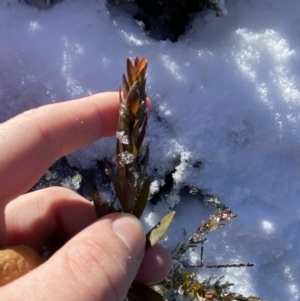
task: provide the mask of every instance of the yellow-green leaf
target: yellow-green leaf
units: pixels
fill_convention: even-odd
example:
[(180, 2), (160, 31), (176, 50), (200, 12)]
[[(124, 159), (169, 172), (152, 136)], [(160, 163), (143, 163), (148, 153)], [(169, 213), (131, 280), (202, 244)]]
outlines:
[(160, 222), (159, 222), (147, 233), (146, 238), (146, 249), (151, 247), (154, 245), (164, 236), (168, 229), (172, 221), (175, 214), (175, 211), (172, 211), (162, 218)]

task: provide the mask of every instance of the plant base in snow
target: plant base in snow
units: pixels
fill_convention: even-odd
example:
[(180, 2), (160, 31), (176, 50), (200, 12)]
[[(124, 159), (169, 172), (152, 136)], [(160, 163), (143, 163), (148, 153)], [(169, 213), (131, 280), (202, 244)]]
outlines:
[[(148, 116), (147, 111), (147, 101), (145, 92), (147, 63), (146, 57), (140, 60), (137, 56), (133, 63), (127, 58), (127, 78), (124, 74), (122, 78), (123, 86), (123, 91), (120, 90), (120, 106), (118, 128), (116, 135), (117, 137), (116, 154), (114, 158), (115, 167), (108, 162), (104, 163), (106, 172), (114, 187), (115, 195), (119, 202), (119, 209), (113, 203), (104, 198), (100, 193), (93, 191), (92, 198), (98, 218), (113, 212), (120, 211), (132, 214), (140, 218), (148, 201), (151, 178), (146, 176), (146, 170), (149, 157), (149, 146), (142, 144), (146, 133)], [(237, 216), (230, 209), (221, 203), (218, 199), (210, 197), (206, 199), (206, 203), (213, 203), (218, 209), (217, 213), (212, 214), (206, 222), (202, 223), (190, 239), (184, 232), (184, 243), (178, 245), (173, 252), (173, 268), (170, 274), (163, 283), (157, 285), (153, 288), (141, 283), (133, 282), (127, 294), (126, 301), (159, 301), (170, 300), (175, 300), (175, 296), (181, 296), (188, 300), (211, 301), (215, 300), (226, 301), (263, 301), (255, 296), (245, 297), (239, 294), (228, 292), (232, 284), (227, 282), (221, 283), (221, 278), (217, 280), (212, 276), (200, 283), (195, 277), (195, 272), (191, 269), (230, 267), (248, 267), (254, 265), (249, 263), (214, 265), (207, 265), (203, 264), (204, 243), (207, 239), (203, 236), (225, 225), (222, 223), (228, 221)], [(170, 212), (146, 234), (146, 249), (156, 244), (165, 234), (173, 219), (175, 212)], [(200, 264), (193, 266), (184, 266), (183, 261), (184, 255), (188, 249), (196, 247), (201, 244)]]

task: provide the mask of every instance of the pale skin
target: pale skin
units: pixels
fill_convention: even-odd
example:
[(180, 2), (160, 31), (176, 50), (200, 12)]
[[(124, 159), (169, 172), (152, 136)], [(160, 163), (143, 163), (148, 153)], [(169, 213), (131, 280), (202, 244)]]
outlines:
[(21, 114), (0, 125), (0, 247), (25, 244), (39, 250), (44, 246), (54, 241), (64, 244), (50, 259), (28, 274), (0, 288), (0, 295), (2, 300), (47, 300), (64, 301), (68, 300), (87, 301), (123, 301), (132, 282), (135, 279), (146, 284), (153, 284), (161, 281), (167, 276), (171, 263), (170, 254), (162, 247), (157, 245), (145, 251), (145, 234), (139, 221), (131, 215), (119, 213), (111, 214), (97, 220), (92, 204), (76, 193), (65, 188), (57, 187), (48, 188), (30, 193), (26, 193), (41, 177), (55, 160), (103, 137), (115, 135), (117, 127), (119, 105), (118, 92), (105, 92), (81, 99), (39, 107)]

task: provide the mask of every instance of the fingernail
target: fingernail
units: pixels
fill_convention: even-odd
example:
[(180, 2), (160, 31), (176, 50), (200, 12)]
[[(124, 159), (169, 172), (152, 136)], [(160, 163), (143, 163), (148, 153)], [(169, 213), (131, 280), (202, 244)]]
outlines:
[(112, 225), (113, 230), (126, 245), (130, 251), (131, 255), (137, 259), (143, 255), (145, 250), (145, 234), (141, 224), (137, 218), (132, 215), (128, 214), (123, 214), (115, 220)]

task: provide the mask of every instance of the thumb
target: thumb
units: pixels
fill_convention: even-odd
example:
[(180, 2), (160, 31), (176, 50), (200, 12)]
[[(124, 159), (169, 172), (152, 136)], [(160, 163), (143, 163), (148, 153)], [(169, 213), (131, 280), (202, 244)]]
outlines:
[(87, 301), (91, 300), (104, 301), (123, 301), (131, 284), (137, 273), (143, 258), (145, 247), (145, 235), (141, 224), (134, 216), (127, 214), (115, 213), (103, 217), (93, 224), (79, 233), (69, 241), (46, 262), (35, 270), (3, 287), (1, 293), (5, 300), (53, 300), (57, 301), (74, 300), (82, 300)]

